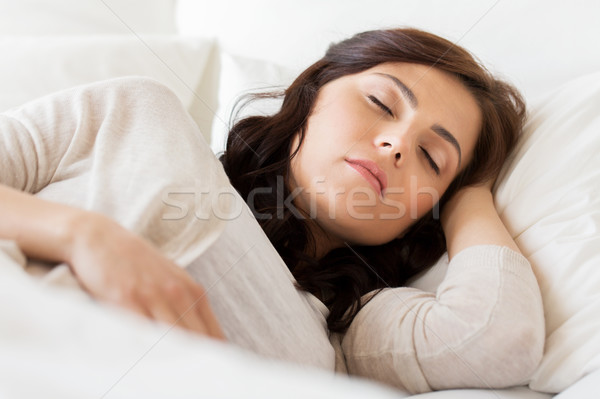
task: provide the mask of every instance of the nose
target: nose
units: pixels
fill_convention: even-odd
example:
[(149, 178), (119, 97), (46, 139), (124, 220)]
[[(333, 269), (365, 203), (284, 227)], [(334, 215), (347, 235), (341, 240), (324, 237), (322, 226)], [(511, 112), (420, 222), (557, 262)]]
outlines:
[(409, 138), (407, 132), (400, 132), (396, 131), (394, 132), (380, 132), (375, 139), (375, 145), (380, 152), (384, 152), (386, 157), (391, 158), (394, 163), (398, 166), (408, 155), (410, 150)]
[(400, 160), (402, 155), (401, 154), (398, 150), (399, 149), (394, 149), (392, 144), (388, 142), (382, 142), (381, 146), (385, 148), (389, 148), (389, 152), (392, 154), (396, 161), (398, 161)]

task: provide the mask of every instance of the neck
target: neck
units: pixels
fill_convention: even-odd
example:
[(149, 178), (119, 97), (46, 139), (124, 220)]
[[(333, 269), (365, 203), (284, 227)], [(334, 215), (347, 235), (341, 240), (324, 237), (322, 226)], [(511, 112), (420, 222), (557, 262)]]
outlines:
[(309, 248), (306, 248), (305, 253), (308, 255), (313, 256), (319, 259), (323, 258), (327, 253), (336, 248), (344, 247), (344, 242), (337, 237), (333, 237), (321, 228), (315, 220), (308, 221), (309, 232), (314, 236), (314, 244), (309, 244)]
[[(306, 219), (309, 232), (314, 237), (314, 242), (308, 242), (303, 254), (320, 259), (333, 249), (344, 246), (344, 242), (338, 238), (328, 233), (318, 224), (317, 220), (310, 217), (308, 212), (303, 209), (300, 202), (300, 197), (293, 198), (293, 205)], [(292, 176), (287, 182), (288, 189), (290, 193), (293, 193), (296, 187), (298, 187)]]

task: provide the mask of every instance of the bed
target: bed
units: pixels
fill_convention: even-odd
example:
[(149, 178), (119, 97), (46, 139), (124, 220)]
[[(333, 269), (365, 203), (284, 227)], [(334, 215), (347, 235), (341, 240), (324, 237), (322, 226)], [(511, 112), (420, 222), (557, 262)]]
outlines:
[[(89, 82), (130, 75), (150, 77), (169, 87), (183, 103), (215, 153), (222, 151), (230, 113), (238, 96), (248, 91), (283, 86), (324, 51), (328, 43), (365, 29), (402, 25), (419, 27), (444, 35), (473, 51), (483, 62), (522, 89), (529, 106), (529, 119), (521, 140), (503, 170), (494, 189), (496, 206), (505, 224), (532, 265), (543, 296), (546, 325), (546, 341), (543, 359), (525, 386), (503, 389), (451, 390), (414, 395), (356, 377), (338, 375), (262, 357), (237, 348), (145, 320), (118, 309), (97, 304), (75, 289), (59, 270), (41, 279), (13, 265), (27, 263), (14, 243), (0, 240), (0, 396), (10, 398), (154, 397), (267, 398), (273, 397), (468, 398), (593, 398), (600, 392), (600, 177), (600, 53), (593, 51), (600, 29), (597, 23), (600, 5), (578, 0), (568, 5), (555, 1), (456, 1), (452, 3), (376, 0), (367, 5), (358, 1), (306, 1), (301, 4), (270, 0), (211, 2), (188, 0), (56, 0), (52, 4), (39, 0), (0, 1), (0, 112), (54, 91)], [(433, 292), (444, 277), (448, 263), (444, 257), (429, 271), (411, 282), (411, 286)], [(244, 112), (270, 112), (275, 102)], [(256, 256), (269, 252), (268, 245), (261, 241)]]

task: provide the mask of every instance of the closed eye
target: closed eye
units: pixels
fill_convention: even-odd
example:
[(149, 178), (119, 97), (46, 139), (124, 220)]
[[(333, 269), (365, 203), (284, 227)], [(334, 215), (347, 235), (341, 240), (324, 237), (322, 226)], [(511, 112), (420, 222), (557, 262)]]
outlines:
[(376, 105), (382, 110), (386, 113), (393, 117), (394, 115), (390, 108), (388, 107), (379, 100), (379, 99), (372, 95), (369, 95), (368, 97), (371, 102), (372, 102)]
[(440, 170), (438, 166), (430, 155), (425, 148), (424, 148), (420, 146), (418, 147), (421, 149), (425, 156), (429, 164), (438, 177), (440, 174)]

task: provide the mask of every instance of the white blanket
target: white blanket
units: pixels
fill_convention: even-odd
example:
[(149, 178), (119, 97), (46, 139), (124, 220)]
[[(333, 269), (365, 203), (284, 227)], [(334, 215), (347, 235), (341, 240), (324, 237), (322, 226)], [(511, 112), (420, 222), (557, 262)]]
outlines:
[(14, 247), (0, 251), (0, 397), (5, 398), (177, 398), (195, 397), (218, 398), (304, 398), (311, 397), (334, 398), (397, 398), (399, 394), (363, 381), (354, 381), (322, 371), (302, 369), (290, 364), (264, 360), (240, 349), (163, 324), (154, 323), (120, 310), (83, 299), (77, 292), (45, 285), (33, 279), (23, 271), (18, 261), (7, 256), (6, 252), (20, 256)]
[[(10, 244), (0, 252), (0, 397), (13, 399), (26, 398), (68, 399), (99, 398), (235, 398), (278, 399), (282, 398), (371, 399), (401, 398), (409, 396), (360, 379), (344, 377), (315, 369), (310, 370), (279, 361), (269, 361), (239, 349), (167, 325), (151, 322), (120, 310), (82, 299), (77, 292), (44, 285), (27, 275), (20, 266), (19, 252)], [(424, 399), (480, 398), (499, 399), (545, 399), (551, 396), (532, 392), (522, 387), (505, 390), (464, 390), (435, 392), (418, 396)]]

